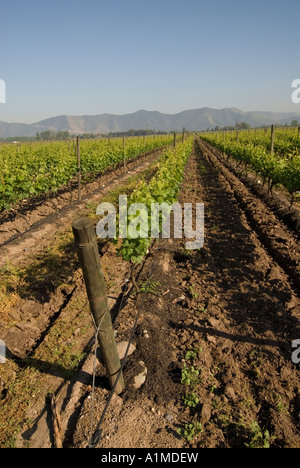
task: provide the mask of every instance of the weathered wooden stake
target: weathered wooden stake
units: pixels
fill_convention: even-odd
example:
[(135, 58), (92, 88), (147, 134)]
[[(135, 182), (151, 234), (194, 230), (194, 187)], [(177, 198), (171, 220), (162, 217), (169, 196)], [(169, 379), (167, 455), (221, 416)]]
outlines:
[[(83, 271), (84, 278), (91, 310), (97, 327), (101, 326), (98, 333), (98, 340), (105, 367), (107, 372), (111, 387), (115, 384), (121, 365), (118, 353), (110, 312), (108, 309), (108, 302), (105, 282), (102, 271), (97, 243), (96, 235), (93, 222), (88, 218), (81, 217), (74, 220), (72, 226), (78, 253), (80, 264)], [(116, 389), (117, 394), (122, 393), (125, 388), (123, 373), (119, 378)]]
[(174, 147), (176, 150), (177, 136), (176, 132), (174, 132), (174, 133)]
[(274, 153), (274, 149), (275, 135), (275, 127), (273, 124), (271, 127), (271, 155), (275, 154)]
[(127, 171), (126, 162), (126, 147), (125, 136), (123, 136), (123, 146), (124, 162), (124, 169), (125, 175)]
[(82, 198), (81, 193), (81, 182), (82, 178), (81, 171), (81, 164), (80, 147), (80, 140), (78, 135), (77, 137), (77, 152), (78, 170), (78, 199), (80, 202)]

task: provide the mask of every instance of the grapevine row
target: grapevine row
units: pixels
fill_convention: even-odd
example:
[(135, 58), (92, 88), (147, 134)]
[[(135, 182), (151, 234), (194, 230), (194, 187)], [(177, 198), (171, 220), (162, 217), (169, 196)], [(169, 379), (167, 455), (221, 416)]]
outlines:
[[(74, 149), (69, 142), (53, 142), (49, 143), (38, 143), (22, 144), (22, 146), (10, 145), (2, 145), (0, 152), (0, 211), (7, 210), (18, 201), (49, 192), (55, 192), (59, 189), (69, 184), (78, 172), (78, 165)], [(173, 143), (173, 136), (166, 136), (154, 138), (153, 137), (141, 138), (136, 137), (127, 139), (124, 150), (123, 139), (103, 140), (92, 141), (84, 140), (80, 142), (81, 164), (81, 170), (84, 183), (91, 180), (109, 170), (115, 168), (120, 164), (135, 158), (142, 154)]]
[[(177, 145), (176, 149), (171, 148), (166, 150), (160, 161), (158, 171), (153, 179), (149, 183), (145, 181), (141, 181), (131, 195), (128, 204), (142, 203), (146, 209), (143, 213), (139, 213), (145, 218), (143, 224), (148, 226), (149, 230), (141, 236), (137, 238), (130, 238), (124, 239), (120, 248), (119, 252), (125, 260), (135, 263), (140, 263), (146, 255), (151, 243), (150, 227), (151, 225), (151, 206), (155, 203), (160, 204), (164, 203), (170, 206), (176, 202), (182, 181), (185, 168), (188, 159), (192, 152), (194, 137), (189, 137), (186, 141)], [(133, 220), (134, 217), (129, 215), (128, 220), (128, 227)], [(162, 222), (158, 228), (162, 232)]]
[(228, 135), (222, 135), (214, 133), (201, 134), (202, 139), (210, 143), (220, 151), (237, 161), (239, 164), (244, 163), (246, 169), (248, 168), (252, 170), (265, 181), (268, 180), (269, 184), (269, 189), (271, 193), (274, 186), (279, 185), (283, 186), (291, 195), (291, 204), (294, 200), (294, 196), (300, 189), (300, 157), (298, 153), (299, 143), (298, 138), (292, 135), (281, 133), (277, 135), (274, 145), (274, 152), (270, 152), (270, 136), (261, 131), (257, 134), (245, 132), (237, 136), (232, 134)]

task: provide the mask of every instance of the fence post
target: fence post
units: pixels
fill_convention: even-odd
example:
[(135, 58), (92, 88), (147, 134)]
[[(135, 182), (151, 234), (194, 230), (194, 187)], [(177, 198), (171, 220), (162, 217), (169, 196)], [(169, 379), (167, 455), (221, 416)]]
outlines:
[(275, 154), (274, 153), (274, 149), (275, 135), (275, 127), (273, 124), (271, 127), (271, 155)]
[(81, 177), (82, 179), (81, 172), (81, 164), (80, 147), (80, 140), (78, 135), (77, 137), (77, 152), (78, 170), (78, 199), (80, 202), (82, 198), (81, 195)]
[(126, 145), (125, 136), (123, 136), (123, 147), (124, 163), (124, 169), (125, 175), (127, 171), (126, 162)]
[[(91, 310), (97, 327), (101, 324), (98, 334), (98, 340), (105, 367), (107, 372), (111, 387), (113, 387), (115, 383), (121, 367), (120, 359), (119, 359), (110, 312), (108, 309), (108, 302), (105, 282), (100, 261), (98, 248), (95, 230), (93, 222), (88, 218), (81, 217), (74, 220), (72, 224), (73, 232), (78, 253), (80, 264), (83, 271), (84, 278)], [(125, 388), (123, 373), (119, 378), (115, 392), (118, 394), (122, 393)]]

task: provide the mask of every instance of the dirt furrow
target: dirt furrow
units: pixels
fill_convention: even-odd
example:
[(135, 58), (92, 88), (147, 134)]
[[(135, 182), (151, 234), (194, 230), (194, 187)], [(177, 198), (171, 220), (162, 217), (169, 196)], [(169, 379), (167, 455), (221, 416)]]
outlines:
[(223, 175), (234, 195), (238, 204), (246, 215), (251, 228), (256, 232), (260, 240), (269, 253), (289, 277), (296, 290), (300, 288), (300, 255), (299, 242), (296, 235), (292, 233), (258, 197), (254, 196), (236, 176), (230, 172), (218, 158), (199, 140), (200, 148), (209, 159), (213, 166), (218, 168), (218, 171)]
[[(300, 302), (288, 277), (265, 247), (249, 222), (242, 205), (237, 202), (237, 186), (233, 187), (215, 160), (200, 150), (198, 156), (200, 187), (195, 190), (206, 206), (206, 244), (199, 254), (190, 258), (192, 270), (193, 293), (196, 302), (199, 298), (202, 312), (200, 320), (194, 319), (191, 327), (183, 325), (185, 330), (189, 327), (206, 339), (205, 358), (201, 357), (202, 365), (210, 366), (211, 390), (204, 405), (205, 411), (214, 415), (207, 424), (206, 444), (210, 444), (216, 433), (227, 447), (249, 445), (254, 445), (254, 432), (262, 433), (261, 443), (275, 447), (299, 446), (299, 390), (297, 370), (291, 359), (292, 350), (291, 343), (300, 333)], [(267, 216), (266, 211), (261, 211), (262, 217)], [(243, 187), (238, 199), (243, 197)]]
[(300, 239), (300, 209), (299, 205), (291, 206), (290, 197), (288, 193), (281, 187), (273, 188), (272, 194), (269, 193), (266, 184), (263, 186), (261, 179), (247, 168), (242, 169), (236, 161), (235, 163), (230, 159), (230, 155), (224, 155), (216, 148), (207, 142), (201, 139), (201, 142), (210, 153), (212, 153), (218, 159), (222, 166), (226, 168), (242, 182), (252, 195), (256, 197), (267, 207), (268, 211), (271, 211), (281, 224), (288, 228), (297, 239)]

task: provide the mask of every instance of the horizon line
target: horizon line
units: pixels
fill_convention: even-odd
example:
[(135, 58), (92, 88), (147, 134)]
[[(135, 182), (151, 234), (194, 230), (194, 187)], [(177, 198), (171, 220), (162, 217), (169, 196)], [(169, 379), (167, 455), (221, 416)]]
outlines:
[(179, 115), (186, 112), (202, 110), (206, 109), (216, 111), (233, 110), (239, 112), (243, 114), (258, 113), (283, 114), (294, 115), (300, 115), (300, 109), (299, 112), (285, 111), (256, 110), (249, 111), (245, 111), (240, 109), (236, 107), (231, 107), (217, 108), (205, 106), (190, 109), (186, 109), (182, 111), (171, 113), (162, 112), (157, 110), (138, 109), (137, 111), (120, 114), (105, 112), (98, 114), (77, 114), (79, 115), (64, 114), (52, 115), (54, 116), (44, 118), (40, 120), (29, 123), (26, 123), (18, 121), (8, 121), (0, 120), (1, 123), (12, 124), (18, 124), (31, 126), (32, 125), (36, 125), (42, 122), (52, 119), (63, 117), (77, 118), (90, 117), (111, 116), (124, 117), (122, 116), (132, 115), (136, 114), (140, 112), (155, 113), (171, 116)]

